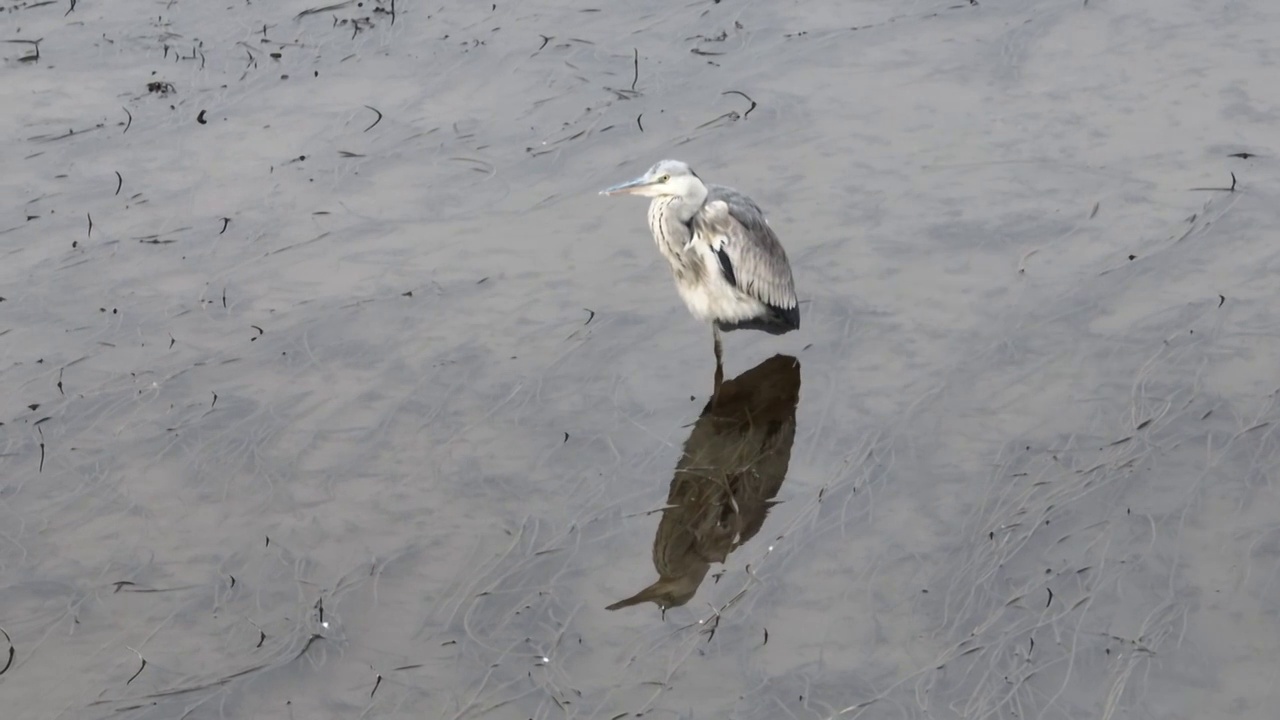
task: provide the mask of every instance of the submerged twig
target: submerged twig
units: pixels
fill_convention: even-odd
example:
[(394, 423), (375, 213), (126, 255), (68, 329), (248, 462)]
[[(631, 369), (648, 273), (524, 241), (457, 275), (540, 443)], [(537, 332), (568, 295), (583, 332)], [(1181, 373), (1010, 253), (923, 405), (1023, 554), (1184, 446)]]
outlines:
[(372, 124), (365, 128), (363, 132), (367, 132), (377, 125), (383, 118), (383, 114), (377, 109), (371, 106), (365, 105), (363, 106), (371, 110), (377, 114), (377, 118), (375, 120)]
[(0, 668), (0, 675), (2, 675), (10, 669), (15, 655), (15, 650), (10, 635), (2, 628), (0, 628), (0, 634), (3, 634), (9, 645), (8, 656), (7, 662), (3, 668)]
[(29, 44), (34, 46), (35, 54), (26, 56), (19, 58), (19, 62), (34, 62), (40, 60), (40, 55), (39, 44), (43, 38), (33, 40), (19, 39), (7, 40), (4, 42), (15, 44)]
[(141, 661), (141, 665), (137, 671), (126, 681), (126, 685), (130, 684), (135, 679), (136, 679), (145, 668), (147, 663), (146, 659), (136, 650), (130, 647), (128, 649), (136, 653)]
[[(322, 13), (343, 8), (351, 3), (351, 0), (345, 0), (345, 1), (321, 7), (304, 10), (295, 15), (294, 19), (297, 20), (309, 15)], [(264, 36), (265, 34), (265, 25), (264, 27)]]
[(1191, 188), (1192, 191), (1212, 191), (1235, 192), (1237, 181), (1233, 171), (1230, 175), (1232, 181), (1230, 187), (1225, 188), (1219, 187), (1199, 187)]
[(742, 117), (745, 119), (749, 114), (752, 111), (757, 107), (757, 103), (754, 100), (744, 93), (740, 91), (726, 91), (721, 94), (724, 95), (735, 94), (741, 96), (750, 103), (750, 107), (743, 113)]
[(735, 121), (741, 117), (736, 111), (730, 111), (696, 127), (696, 129), (701, 129), (707, 127), (727, 118), (731, 121)]

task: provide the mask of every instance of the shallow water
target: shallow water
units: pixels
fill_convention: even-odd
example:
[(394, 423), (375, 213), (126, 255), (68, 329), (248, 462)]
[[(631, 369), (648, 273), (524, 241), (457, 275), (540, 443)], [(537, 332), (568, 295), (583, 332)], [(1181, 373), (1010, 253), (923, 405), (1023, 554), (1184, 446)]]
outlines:
[[(1265, 1), (918, 2), (527, 4), (332, 3), (288, 1), (233, 6), (9, 2), (0, 14), (6, 44), (0, 45), (0, 191), (9, 201), (0, 228), (0, 624), (14, 651), (0, 679), (0, 704), (22, 718), (887, 718), (1271, 718), (1278, 700), (1280, 507), (1277, 431), (1280, 179), (1276, 164), (1278, 8)], [(704, 444), (712, 385), (711, 335), (686, 315), (644, 227), (644, 203), (594, 194), (668, 156), (689, 161), (703, 177), (747, 191), (764, 207), (792, 257), (804, 328), (788, 336), (727, 335), (728, 377), (749, 377), (774, 355), (797, 357), (798, 404), (769, 400), (774, 428), (742, 421), (722, 446)], [(694, 466), (711, 501), (693, 546), (707, 573), (684, 604), (605, 609), (655, 581), (655, 542)], [(710, 485), (725, 477), (757, 478), (772, 503), (757, 530)], [(681, 459), (689, 447), (735, 448), (764, 449), (735, 468)]]

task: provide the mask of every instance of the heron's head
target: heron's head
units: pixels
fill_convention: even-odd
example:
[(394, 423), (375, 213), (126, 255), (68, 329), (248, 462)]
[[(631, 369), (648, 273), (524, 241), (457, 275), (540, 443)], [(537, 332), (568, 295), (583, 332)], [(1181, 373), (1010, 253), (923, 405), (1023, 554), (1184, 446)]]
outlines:
[(604, 195), (629, 194), (651, 197), (664, 197), (668, 196), (689, 197), (696, 195), (700, 191), (705, 192), (705, 186), (686, 163), (676, 160), (662, 160), (649, 169), (645, 174), (635, 179), (606, 189), (600, 192)]

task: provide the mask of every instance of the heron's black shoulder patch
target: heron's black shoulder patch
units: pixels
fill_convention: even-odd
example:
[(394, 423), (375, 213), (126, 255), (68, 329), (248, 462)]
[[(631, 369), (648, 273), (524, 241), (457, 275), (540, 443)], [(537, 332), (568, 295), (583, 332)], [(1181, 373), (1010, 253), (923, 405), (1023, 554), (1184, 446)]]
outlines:
[(721, 247), (715, 250), (723, 276), (731, 286), (737, 287), (736, 275), (729, 256), (723, 247)]

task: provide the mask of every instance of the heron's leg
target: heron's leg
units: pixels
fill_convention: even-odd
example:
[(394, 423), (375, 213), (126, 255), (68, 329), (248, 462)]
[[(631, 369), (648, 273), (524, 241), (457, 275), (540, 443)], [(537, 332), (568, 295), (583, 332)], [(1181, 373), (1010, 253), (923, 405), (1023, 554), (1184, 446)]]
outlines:
[(713, 323), (713, 337), (716, 366), (714, 380), (714, 393), (718, 393), (723, 381), (722, 350), (722, 342), (721, 333), (718, 328)]

